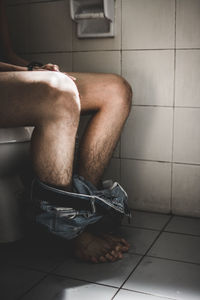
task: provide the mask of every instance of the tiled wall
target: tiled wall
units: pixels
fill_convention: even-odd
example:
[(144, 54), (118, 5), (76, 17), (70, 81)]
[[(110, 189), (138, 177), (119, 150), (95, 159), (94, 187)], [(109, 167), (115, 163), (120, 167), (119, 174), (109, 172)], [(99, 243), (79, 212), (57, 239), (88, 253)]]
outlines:
[(8, 10), (13, 40), (16, 50), (28, 59), (36, 59), (46, 62), (54, 62), (62, 66), (65, 71), (72, 71), (108, 72), (120, 74), (126, 78), (131, 83), (134, 93), (134, 101), (132, 111), (123, 131), (120, 143), (117, 148), (106, 174), (120, 180), (128, 191), (131, 207), (138, 209), (196, 216), (200, 216), (200, 0), (116, 0), (116, 38), (102, 39), (80, 40), (76, 38), (75, 26), (70, 19), (68, 1), (59, 0), (55, 1), (9, 0)]

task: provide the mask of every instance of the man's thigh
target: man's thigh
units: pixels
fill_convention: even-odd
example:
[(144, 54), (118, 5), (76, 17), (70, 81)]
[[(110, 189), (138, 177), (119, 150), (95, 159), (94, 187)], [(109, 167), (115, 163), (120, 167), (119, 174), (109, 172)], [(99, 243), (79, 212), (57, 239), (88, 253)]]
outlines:
[(109, 96), (111, 95), (112, 91), (112, 84), (117, 80), (117, 76), (113, 74), (97, 73), (84, 73), (68, 72), (68, 74), (76, 78), (75, 82), (77, 86), (80, 96), (81, 106), (81, 110), (83, 113), (89, 111), (94, 111), (98, 110), (103, 106), (105, 102), (109, 100)]
[[(40, 79), (40, 74), (36, 72), (1, 72), (0, 75), (0, 127), (7, 127), (24, 126), (33, 125), (34, 121), (33, 118), (36, 105), (39, 105), (40, 94), (39, 90), (37, 93), (37, 88), (38, 76)], [(38, 97), (36, 96), (38, 92)]]
[(62, 73), (49, 71), (37, 71), (29, 72), (23, 71), (25, 72), (0, 72), (0, 127), (34, 126), (36, 121), (42, 118), (44, 113), (48, 114), (47, 107), (47, 103), (49, 109), (51, 109), (50, 104), (54, 105), (53, 101), (51, 104), (51, 99), (55, 100), (56, 96), (56, 91), (64, 92), (71, 91), (72, 86), (76, 87), (71, 79)]

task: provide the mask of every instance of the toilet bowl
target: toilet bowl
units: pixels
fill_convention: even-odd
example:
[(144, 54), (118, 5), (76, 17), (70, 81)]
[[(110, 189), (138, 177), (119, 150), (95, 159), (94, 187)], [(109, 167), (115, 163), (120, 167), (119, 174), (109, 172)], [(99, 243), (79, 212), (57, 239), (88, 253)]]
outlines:
[(21, 171), (22, 171), (25, 164), (29, 158), (29, 151), (31, 134), (32, 132), (30, 128), (24, 127), (20, 127), (18, 128), (0, 128), (0, 243), (12, 242), (20, 239), (23, 237), (22, 218), (22, 196), (24, 188), (20, 175)]

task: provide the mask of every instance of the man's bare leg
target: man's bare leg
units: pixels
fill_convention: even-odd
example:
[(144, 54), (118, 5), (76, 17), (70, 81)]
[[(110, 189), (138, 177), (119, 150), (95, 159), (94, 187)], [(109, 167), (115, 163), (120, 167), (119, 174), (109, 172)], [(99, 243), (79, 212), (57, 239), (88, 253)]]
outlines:
[(102, 177), (104, 171), (110, 159), (118, 141), (124, 124), (129, 114), (131, 107), (132, 93), (130, 85), (120, 76), (109, 74), (98, 74), (76, 73), (69, 73), (78, 79), (76, 82), (80, 95), (81, 107), (81, 113), (92, 111), (95, 113), (86, 130), (80, 145), (78, 169), (78, 174), (87, 179), (95, 185), (98, 186)]
[(0, 74), (0, 91), (1, 95), (0, 106), (0, 127), (35, 126), (31, 146), (33, 162), (34, 168), (38, 177), (43, 181), (49, 184), (60, 186), (66, 189), (70, 187), (71, 180), (74, 151), (75, 138), (79, 121), (80, 107), (80, 103), (77, 89), (73, 81), (63, 74), (51, 72), (6, 72)]
[[(106, 74), (71, 73), (71, 75), (77, 78), (76, 82), (80, 95), (82, 113), (92, 111), (95, 113), (88, 126), (81, 142), (79, 154), (78, 173), (98, 187), (104, 171), (111, 157), (120, 135), (124, 124), (130, 112), (132, 96), (132, 90), (128, 83), (122, 78), (116, 75)], [(128, 243), (123, 239), (108, 235), (104, 235), (106, 242), (111, 245), (115, 245), (116, 249), (123, 252), (127, 251), (129, 247)], [(82, 259), (87, 258), (88, 251), (87, 246), (84, 250), (81, 248), (76, 255), (82, 258)], [(118, 250), (118, 253), (112, 253), (116, 257), (121, 258), (122, 254)], [(83, 241), (81, 236), (76, 243), (79, 244)], [(104, 261), (104, 256), (100, 261)], [(94, 240), (94, 248), (96, 244)]]
[[(34, 168), (39, 179), (49, 184), (55, 185), (65, 189), (70, 189), (74, 151), (75, 138), (79, 120), (80, 106), (78, 93), (75, 85), (68, 77), (62, 74), (53, 72), (5, 72), (0, 74), (0, 127), (36, 126), (31, 143)], [(101, 238), (92, 235), (86, 232), (80, 236), (79, 241), (76, 245), (79, 251), (87, 246), (88, 251), (85, 255), (85, 259), (95, 262), (104, 261), (114, 261), (120, 257), (121, 250), (116, 248), (114, 243), (111, 245)]]

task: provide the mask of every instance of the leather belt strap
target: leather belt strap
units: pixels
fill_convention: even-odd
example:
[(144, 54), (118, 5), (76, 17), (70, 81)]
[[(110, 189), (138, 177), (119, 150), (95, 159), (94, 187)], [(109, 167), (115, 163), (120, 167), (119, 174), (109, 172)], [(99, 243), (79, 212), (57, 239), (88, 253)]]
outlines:
[(99, 213), (105, 212), (105, 208), (104, 208), (99, 204), (95, 201), (95, 197), (91, 196), (88, 196), (88, 199), (86, 199), (87, 195), (78, 194), (69, 192), (52, 187), (45, 184), (37, 180), (35, 180), (33, 184), (33, 191), (34, 197), (47, 201), (50, 205), (54, 205), (60, 207), (72, 208), (78, 210), (85, 210), (94, 213), (98, 212)]

